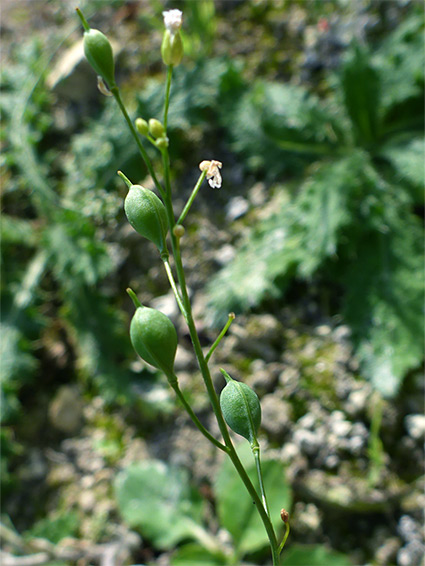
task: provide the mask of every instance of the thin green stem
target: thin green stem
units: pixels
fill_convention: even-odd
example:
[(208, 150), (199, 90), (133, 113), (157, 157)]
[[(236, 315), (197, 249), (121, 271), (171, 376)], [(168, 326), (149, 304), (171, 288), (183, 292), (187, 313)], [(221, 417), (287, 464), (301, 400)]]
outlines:
[(122, 100), (118, 86), (114, 86), (110, 89), (124, 117), (132, 135), (137, 145), (142, 157), (151, 176), (157, 189), (164, 198), (164, 190), (157, 177), (154, 170), (148, 155), (145, 149), (142, 144), (138, 134), (130, 118)]
[(195, 425), (205, 437), (217, 447), (221, 450), (227, 452), (226, 446), (219, 441), (213, 436), (209, 432), (202, 424), (197, 417), (192, 409), (190, 405), (185, 398), (177, 383), (177, 377), (175, 377), (175, 381), (170, 382), (172, 387), (176, 394), (179, 399)]
[(283, 549), (290, 532), (290, 527), (289, 520), (284, 523), (285, 525), (285, 533), (283, 537), (282, 541), (279, 546), (278, 550), (279, 556)]
[[(173, 229), (175, 222), (172, 204), (168, 168), (164, 167), (166, 178), (166, 193), (164, 201), (168, 218), (173, 253), (178, 281), (180, 286), (183, 305), (187, 315), (186, 320), (197, 360), (217, 422), (229, 456), (232, 462), (251, 497), (256, 505), (266, 530), (270, 543), (273, 561), (273, 566), (278, 566), (280, 562), (277, 550), (277, 541), (273, 526), (260, 498), (255, 488), (245, 470), (237, 454), (230, 437), (226, 423), (222, 414), (219, 401), (206, 360), (203, 353), (193, 318), (190, 300), (188, 295), (184, 270), (180, 250), (179, 239), (174, 236)], [(169, 159), (167, 148), (163, 152), (163, 161), (165, 165)]]
[(246, 472), (237, 454), (232, 442), (225, 422), (222, 414), (218, 397), (214, 387), (211, 375), (203, 353), (193, 318), (190, 301), (188, 296), (178, 240), (172, 237), (173, 252), (184, 305), (187, 313), (187, 322), (192, 342), (194, 349), (212, 407), (229, 456), (232, 462), (251, 497), (256, 505), (266, 530), (270, 543), (274, 566), (280, 565), (279, 555), (277, 551), (277, 542), (275, 533), (270, 519), (256, 490)]
[(174, 293), (176, 300), (181, 312), (187, 321), (187, 315), (186, 310), (183, 304), (182, 298), (176, 284), (171, 268), (169, 263), (168, 258), (163, 258), (164, 265), (170, 285)]
[[(161, 150), (162, 155), (162, 159), (164, 171), (165, 185), (167, 196), (168, 194), (171, 200), (171, 191), (170, 170), (170, 166), (168, 149), (166, 148)], [(174, 218), (174, 212), (173, 214), (173, 220)], [(174, 219), (174, 223), (175, 225), (175, 221)]]
[[(190, 300), (188, 294), (178, 238), (173, 234), (173, 229), (176, 223), (172, 204), (169, 168), (169, 156), (167, 148), (162, 150), (166, 190), (164, 191), (158, 181), (149, 160), (123, 104), (117, 87), (111, 89), (114, 96), (123, 113), (127, 123), (137, 144), (155, 184), (163, 197), (166, 210), (178, 281), (181, 291), (182, 304), (186, 313), (186, 319), (194, 349), (212, 407), (216, 416), (219, 428), (224, 441), (226, 451), (257, 508), (267, 533), (270, 543), (273, 562), (273, 566), (279, 566), (280, 562), (276, 537), (272, 523), (255, 488), (245, 470), (235, 450), (222, 414), (219, 401), (199, 339), (193, 318)], [(170, 381), (173, 388), (175, 383)]]
[(170, 99), (170, 92), (172, 76), (173, 65), (168, 65), (167, 70), (166, 89), (165, 93), (164, 110), (164, 118), (163, 123), (165, 130), (167, 130), (168, 116), (169, 105)]
[(212, 354), (217, 347), (235, 318), (235, 314), (232, 312), (233, 313), (229, 313), (227, 322), (217, 338), (210, 348), (210, 349), (205, 357), (207, 364)]
[(383, 444), (380, 438), (379, 434), (381, 426), (383, 414), (383, 401), (379, 394), (375, 393), (373, 400), (373, 405), (374, 409), (372, 415), (369, 440), (368, 445), (369, 467), (368, 476), (368, 482), (371, 487), (373, 487), (378, 483), (384, 464), (384, 451)]
[(264, 485), (260, 457), (260, 447), (258, 443), (252, 447), (251, 445), (253, 455), (255, 460), (260, 489), (261, 494), (264, 507), (270, 519), (270, 512), (269, 507), (267, 501)]
[(201, 174), (188, 200), (177, 222), (178, 224), (182, 224), (182, 223), (190, 209), (195, 198), (206, 176), (207, 171), (205, 169)]

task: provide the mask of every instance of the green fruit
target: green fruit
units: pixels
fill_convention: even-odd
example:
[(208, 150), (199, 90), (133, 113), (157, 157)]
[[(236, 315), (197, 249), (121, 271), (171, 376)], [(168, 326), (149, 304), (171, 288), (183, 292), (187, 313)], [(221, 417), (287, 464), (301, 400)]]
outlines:
[(159, 249), (161, 254), (164, 253), (168, 254), (166, 245), (167, 223), (166, 212), (165, 207), (161, 200), (151, 191), (139, 185), (132, 185), (126, 198), (124, 206), (126, 215), (128, 220), (131, 225), (139, 234), (153, 242)]
[(256, 436), (261, 422), (261, 406), (257, 395), (247, 384), (233, 380), (222, 368), (221, 371), (227, 382), (227, 384), (222, 391), (220, 397), (220, 404), (223, 415), (226, 422), (231, 429), (245, 438), (252, 444), (257, 442)]
[(137, 308), (130, 325), (130, 335), (132, 344), (135, 350), (144, 361), (161, 370), (168, 376), (174, 376), (174, 362), (177, 346), (177, 335), (175, 327), (168, 317), (159, 311), (148, 307), (141, 306)]
[(84, 32), (84, 51), (86, 58), (97, 74), (101, 76), (108, 84), (109, 88), (115, 86), (114, 61), (112, 48), (109, 41), (103, 33), (95, 29), (90, 29)]

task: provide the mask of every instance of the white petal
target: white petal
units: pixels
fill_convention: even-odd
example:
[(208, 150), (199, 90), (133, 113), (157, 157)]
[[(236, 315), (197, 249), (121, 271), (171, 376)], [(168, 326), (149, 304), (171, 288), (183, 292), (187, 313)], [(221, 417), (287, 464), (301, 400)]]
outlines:
[(164, 24), (166, 28), (171, 34), (175, 34), (181, 28), (182, 22), (182, 15), (183, 15), (181, 11), (177, 9), (172, 9), (174, 10), (163, 11)]
[(209, 184), (212, 188), (221, 188), (222, 182), (222, 178), (220, 174), (217, 170), (214, 176), (212, 177), (208, 180)]

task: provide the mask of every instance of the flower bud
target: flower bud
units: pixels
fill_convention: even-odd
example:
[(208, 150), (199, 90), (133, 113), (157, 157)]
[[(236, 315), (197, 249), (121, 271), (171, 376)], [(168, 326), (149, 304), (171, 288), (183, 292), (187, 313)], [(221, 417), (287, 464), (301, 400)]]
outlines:
[(149, 131), (151, 135), (155, 138), (160, 138), (164, 137), (166, 133), (163, 124), (158, 120), (153, 118), (149, 120)]
[(287, 510), (283, 508), (282, 508), (280, 512), (281, 519), (284, 523), (288, 523), (289, 519), (289, 514)]
[(176, 66), (180, 64), (183, 56), (183, 45), (180, 34), (179, 32), (175, 34), (170, 33), (167, 29), (164, 33), (163, 39), (161, 47), (161, 53), (164, 64)]
[(163, 203), (153, 192), (139, 185), (131, 185), (125, 201), (124, 208), (128, 221), (139, 234), (153, 242), (158, 248), (161, 254), (168, 254), (166, 243), (167, 225), (166, 211)]
[(178, 239), (182, 238), (185, 233), (185, 227), (180, 224), (176, 224), (173, 228), (173, 232), (177, 239), (178, 237)]
[(256, 437), (261, 420), (261, 406), (257, 395), (247, 384), (233, 380), (222, 368), (221, 371), (227, 382), (227, 384), (222, 391), (220, 397), (220, 404), (224, 419), (231, 429), (245, 438), (252, 444), (256, 442)]
[(148, 135), (149, 131), (149, 127), (147, 121), (140, 117), (135, 120), (135, 125), (137, 130), (141, 135), (146, 136)]
[(169, 140), (168, 137), (160, 137), (162, 138), (158, 138), (155, 143), (157, 147), (161, 150), (167, 148), (169, 144)]
[(163, 60), (166, 65), (176, 65), (180, 64), (183, 54), (183, 46), (180, 34), (180, 30), (182, 23), (182, 13), (179, 9), (174, 9), (163, 12), (164, 23), (166, 30), (165, 30), (161, 47), (161, 53)]
[(131, 322), (130, 329), (130, 336), (132, 344), (136, 352), (144, 361), (157, 368), (162, 370), (168, 376), (174, 376), (174, 361), (178, 342), (176, 330), (173, 324), (167, 316), (159, 311), (148, 307), (140, 306), (136, 310)]

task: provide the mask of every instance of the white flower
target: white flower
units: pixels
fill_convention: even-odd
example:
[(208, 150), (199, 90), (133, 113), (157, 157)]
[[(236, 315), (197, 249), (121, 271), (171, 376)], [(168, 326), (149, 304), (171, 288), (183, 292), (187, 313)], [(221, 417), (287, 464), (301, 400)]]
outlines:
[(167, 30), (172, 35), (176, 34), (180, 30), (182, 23), (182, 18), (183, 14), (180, 10), (176, 9), (171, 9), (173, 10), (163, 11), (164, 24)]
[(202, 161), (199, 165), (200, 171), (206, 171), (206, 176), (208, 180), (209, 185), (213, 188), (220, 188), (222, 184), (222, 178), (219, 169), (223, 168), (222, 167), (222, 163), (216, 160), (206, 161)]

